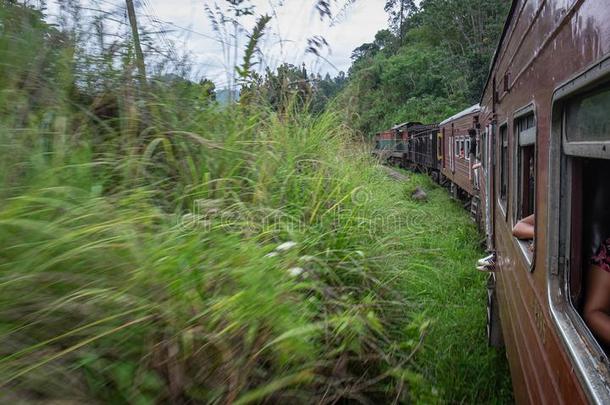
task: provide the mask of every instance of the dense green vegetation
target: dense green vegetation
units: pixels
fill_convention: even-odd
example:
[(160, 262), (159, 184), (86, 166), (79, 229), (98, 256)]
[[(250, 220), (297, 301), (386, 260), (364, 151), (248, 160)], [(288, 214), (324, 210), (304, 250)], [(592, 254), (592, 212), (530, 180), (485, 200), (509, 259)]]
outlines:
[(391, 13), (391, 29), (379, 31), (374, 40), (355, 49), (352, 56), (353, 64), (349, 73), (349, 83), (338, 104), (347, 112), (347, 118), (354, 126), (365, 134), (373, 133), (404, 121), (438, 122), (460, 110), (478, 102), (486, 79), (489, 65), (511, 2), (504, 0), (422, 0), (417, 8), (412, 0), (389, 0), (386, 7)]
[[(367, 403), (510, 402), (510, 387), (503, 355), (485, 347), (485, 278), (471, 269), (479, 254), (476, 230), (460, 207), (425, 177), (414, 175), (406, 182), (391, 180), (362, 147), (351, 143), (353, 132), (333, 111), (312, 115), (303, 111), (309, 100), (273, 82), (282, 72), (267, 75), (268, 91), (279, 91), (278, 104), (260, 102), (261, 98), (222, 108), (215, 103), (210, 82), (194, 83), (178, 75), (151, 74), (146, 84), (137, 73), (130, 39), (85, 47), (81, 28), (50, 27), (37, 10), (0, 0), (0, 337), (0, 403), (60, 401), (119, 403), (298, 403), (354, 401)], [(418, 185), (429, 192), (429, 202), (412, 202), (409, 194)]]

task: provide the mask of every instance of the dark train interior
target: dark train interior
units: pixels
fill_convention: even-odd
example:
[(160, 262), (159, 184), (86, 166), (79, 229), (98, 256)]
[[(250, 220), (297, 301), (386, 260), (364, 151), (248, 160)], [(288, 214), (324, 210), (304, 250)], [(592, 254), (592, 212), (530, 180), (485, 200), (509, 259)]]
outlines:
[(587, 292), (587, 277), (591, 264), (591, 259), (597, 252), (602, 243), (610, 237), (610, 160), (583, 158), (572, 158), (573, 163), (572, 170), (572, 236), (570, 276), (570, 286), (573, 305), (581, 312)]

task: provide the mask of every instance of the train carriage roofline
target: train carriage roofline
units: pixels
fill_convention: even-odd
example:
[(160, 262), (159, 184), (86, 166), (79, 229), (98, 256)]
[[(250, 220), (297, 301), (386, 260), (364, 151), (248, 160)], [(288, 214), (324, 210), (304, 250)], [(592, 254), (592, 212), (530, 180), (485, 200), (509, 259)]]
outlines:
[(409, 128), (413, 126), (419, 125), (423, 124), (422, 123), (414, 121), (408, 121), (410, 122), (406, 122), (394, 125), (391, 129), (392, 130), (401, 130), (405, 128)]
[(480, 104), (476, 104), (446, 119), (437, 125), (442, 126), (452, 121), (454, 121), (467, 115), (480, 112)]
[(483, 98), (490, 83), (492, 76), (494, 67), (498, 58), (500, 51), (511, 23), (516, 9), (516, 7), (519, 2), (518, 0), (513, 0), (508, 14), (504, 24), (502, 32), (492, 59), (490, 63), (486, 80), (481, 96), (479, 104), (483, 104)]

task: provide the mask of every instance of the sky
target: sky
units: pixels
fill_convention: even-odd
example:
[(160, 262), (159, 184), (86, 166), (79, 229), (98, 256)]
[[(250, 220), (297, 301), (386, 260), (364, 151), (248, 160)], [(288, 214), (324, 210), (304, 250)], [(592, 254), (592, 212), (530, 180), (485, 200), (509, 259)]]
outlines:
[[(364, 43), (372, 41), (377, 31), (387, 26), (387, 15), (383, 9), (385, 0), (358, 0), (345, 9), (336, 6), (333, 11), (337, 14), (337, 20), (332, 23), (327, 19), (322, 21), (311, 0), (284, 0), (282, 6), (278, 7), (279, 0), (251, 0), (252, 4), (255, 8), (255, 16), (243, 18), (243, 25), (249, 32), (254, 25), (257, 16), (268, 14), (273, 17), (260, 46), (264, 57), (259, 67), (268, 66), (274, 69), (284, 61), (299, 66), (304, 62), (310, 72), (335, 75), (340, 71), (347, 71), (351, 63), (350, 57), (352, 50)], [(152, 9), (159, 18), (179, 26), (192, 29), (192, 31), (177, 30), (173, 36), (180, 36), (180, 46), (190, 51), (194, 56), (200, 69), (221, 86), (227, 81), (226, 77), (227, 65), (233, 64), (223, 56), (222, 45), (219, 41), (204, 10), (205, 5), (213, 7), (215, 3), (222, 6), (227, 2), (216, 0), (148, 0)], [(330, 46), (322, 52), (323, 59), (306, 53), (307, 39), (318, 35), (325, 38)], [(241, 60), (241, 52), (245, 47), (247, 39), (243, 32), (237, 45), (238, 53), (238, 64)], [(229, 40), (232, 49), (235, 45), (233, 40)], [(232, 51), (231, 58), (235, 58)]]
[[(228, 80), (227, 72), (233, 72), (234, 59), (239, 65), (247, 40), (247, 35), (254, 25), (258, 16), (268, 14), (273, 17), (260, 46), (263, 56), (256, 69), (275, 68), (283, 62), (301, 66), (304, 62), (309, 72), (334, 75), (341, 71), (347, 72), (351, 62), (350, 58), (352, 50), (366, 42), (372, 42), (377, 31), (387, 27), (387, 14), (383, 11), (385, 0), (357, 0), (344, 9), (342, 0), (335, 2), (333, 12), (335, 20), (331, 22), (328, 18), (322, 20), (315, 9), (313, 0), (248, 0), (254, 7), (255, 15), (239, 19), (245, 30), (238, 35), (237, 48), (233, 38), (220, 38), (214, 30), (205, 10), (206, 5), (213, 8), (215, 4), (225, 8), (226, 0), (136, 0), (138, 17), (141, 23), (171, 31), (164, 35), (175, 44), (175, 50), (179, 53), (189, 52), (193, 63), (193, 77), (198, 78), (205, 77), (213, 80), (218, 88), (226, 88)], [(322, 52), (322, 59), (306, 53), (308, 37), (323, 36), (330, 46)], [(97, 7), (110, 11), (124, 6), (124, 0), (81, 0), (82, 5), (93, 4)], [(50, 13), (56, 12), (58, 0), (50, 0), (49, 5)], [(223, 53), (222, 42), (229, 43), (225, 50), (230, 48), (229, 52)], [(234, 49), (238, 50), (236, 59)]]

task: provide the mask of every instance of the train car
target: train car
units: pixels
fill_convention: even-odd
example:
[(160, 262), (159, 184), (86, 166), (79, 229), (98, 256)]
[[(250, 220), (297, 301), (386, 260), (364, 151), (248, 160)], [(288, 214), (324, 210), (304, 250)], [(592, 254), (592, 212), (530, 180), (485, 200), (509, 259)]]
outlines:
[[(591, 271), (590, 258), (605, 239), (610, 237), (610, 6), (607, 0), (566, 0), (548, 1), (514, 0), (482, 96), (479, 117), (482, 127), (483, 168), (488, 175), (486, 181), (489, 192), (485, 214), (490, 246), (496, 253), (495, 270), (491, 279), (490, 330), (501, 330), (509, 362), (516, 402), (557, 404), (610, 403), (610, 366), (602, 334), (595, 335), (584, 320), (583, 305), (597, 286), (587, 280)], [(512, 229), (520, 220), (533, 214), (535, 237), (530, 242), (513, 237)]]
[(374, 146), (372, 151), (372, 155), (377, 158), (381, 161), (386, 162), (391, 156), (395, 148), (396, 142), (394, 133), (390, 131), (383, 131), (375, 134), (374, 139)]
[(428, 125), (414, 125), (409, 130), (409, 134), (407, 160), (403, 165), (406, 167), (412, 167), (429, 174), (433, 177), (435, 181), (438, 181), (438, 172), (442, 155), (441, 144), (439, 138), (439, 128), (437, 124), (432, 124)]
[(472, 167), (475, 163), (476, 153), (471, 153), (474, 145), (475, 147), (479, 128), (479, 116), (480, 108), (478, 104), (464, 110), (449, 118), (441, 122), (439, 125), (443, 142), (444, 158), (442, 162), (441, 174), (458, 188), (454, 190), (470, 196), (476, 195), (474, 184), (474, 171)]
[(372, 152), (373, 156), (379, 158), (382, 162), (403, 167), (408, 160), (408, 144), (410, 127), (411, 128), (422, 124), (418, 122), (407, 122), (395, 125), (390, 129), (379, 133), (375, 135), (375, 145)]
[(453, 196), (466, 202), (466, 207), (470, 210), (472, 219), (482, 228), (484, 221), (483, 215), (482, 192), (483, 188), (481, 183), (483, 179), (481, 169), (477, 170), (477, 166), (480, 166), (481, 155), (480, 144), (480, 126), (479, 121), (480, 107), (478, 103), (466, 109), (443, 121), (439, 124), (442, 143), (442, 153), (443, 157), (440, 168), (441, 184), (449, 184)]
[(410, 123), (404, 123), (402, 124), (398, 124), (392, 127), (389, 131), (393, 134), (395, 142), (393, 151), (391, 156), (389, 160), (389, 163), (394, 165), (401, 166), (406, 158), (408, 138), (408, 128), (410, 125)]

